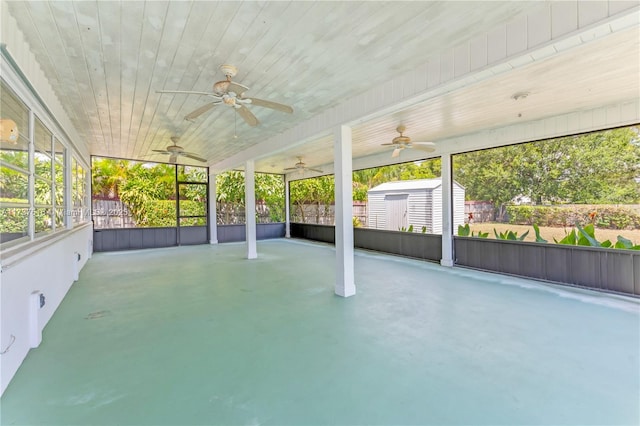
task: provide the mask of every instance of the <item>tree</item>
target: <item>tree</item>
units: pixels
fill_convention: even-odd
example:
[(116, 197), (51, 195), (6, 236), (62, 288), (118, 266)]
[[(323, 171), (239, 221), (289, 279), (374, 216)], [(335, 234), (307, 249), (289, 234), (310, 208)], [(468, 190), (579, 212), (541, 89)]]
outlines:
[(418, 162), (403, 163), (389, 166), (378, 167), (360, 170), (353, 172), (354, 192), (354, 200), (363, 201), (367, 200), (367, 191), (373, 187), (386, 182), (401, 180), (424, 179), (435, 178), (440, 176), (441, 168), (441, 160), (439, 158)]
[[(224, 216), (223, 223), (232, 223), (232, 217), (243, 214), (245, 202), (245, 183), (244, 172), (238, 171), (229, 171), (217, 175), (216, 181), (217, 201), (221, 207), (221, 212)], [(255, 173), (255, 193), (257, 202), (264, 202), (269, 213), (269, 220), (273, 222), (284, 221), (284, 209), (285, 205), (284, 196), (284, 178), (280, 175), (260, 173)]]
[(118, 188), (128, 176), (131, 161), (96, 157), (92, 161), (92, 194), (94, 197), (113, 198), (119, 198)]
[(308, 204), (316, 204), (316, 223), (320, 223), (321, 210), (322, 206), (326, 210), (334, 200), (334, 177), (332, 175), (294, 181), (290, 182), (290, 201), (296, 212), (303, 222), (305, 221), (305, 215), (304, 206)]
[(640, 201), (640, 188), (635, 179), (640, 175), (640, 150), (637, 127), (628, 127), (619, 129), (496, 148), (456, 155), (454, 159), (454, 178), (466, 188), (466, 199), (491, 201), (497, 206), (502, 206), (519, 196), (527, 196), (537, 204), (560, 203), (636, 203)]

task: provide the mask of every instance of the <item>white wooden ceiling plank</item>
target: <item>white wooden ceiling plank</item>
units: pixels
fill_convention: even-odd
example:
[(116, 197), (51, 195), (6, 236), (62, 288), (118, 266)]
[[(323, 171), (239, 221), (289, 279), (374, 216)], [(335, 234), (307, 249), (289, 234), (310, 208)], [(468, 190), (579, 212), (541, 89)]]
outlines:
[[(58, 70), (63, 70), (66, 74), (65, 86), (70, 88), (70, 100), (68, 96), (66, 100), (68, 107), (76, 111), (79, 118), (78, 124), (74, 123), (80, 135), (86, 138), (90, 145), (95, 144), (101, 146), (104, 142), (104, 134), (97, 115), (93, 113), (97, 108), (91, 85), (90, 75), (84, 61), (83, 47), (78, 25), (78, 18), (72, 3), (68, 2), (50, 3), (51, 10), (55, 20), (57, 29), (57, 34), (65, 48), (65, 53), (68, 58), (66, 64), (62, 63), (55, 65)], [(50, 38), (54, 39), (56, 35), (51, 34)]]
[(130, 130), (128, 143), (125, 151), (129, 153), (134, 151), (136, 145), (140, 142), (138, 138), (141, 132), (146, 132), (146, 128), (142, 128), (145, 118), (145, 108), (150, 88), (149, 83), (152, 78), (161, 41), (164, 28), (164, 24), (168, 18), (167, 13), (169, 4), (164, 2), (145, 2), (142, 27), (142, 31), (139, 43), (139, 49), (137, 61), (135, 64), (135, 85), (134, 98), (132, 104), (131, 126)]
[(122, 44), (121, 31), (122, 24), (121, 8), (105, 2), (97, 2), (100, 44), (103, 61), (106, 98), (106, 106), (108, 114), (111, 132), (111, 141), (121, 147), (122, 133), (121, 116), (122, 112), (121, 105), (122, 107), (121, 89), (122, 85), (121, 76), (121, 48)]
[(22, 16), (18, 16), (22, 23), (29, 23), (29, 28), (34, 29), (28, 35), (37, 37), (40, 44), (31, 41), (30, 44), (34, 46), (35, 53), (40, 55), (42, 59), (41, 64), (43, 71), (48, 75), (52, 77), (50, 81), (52, 85), (65, 84), (71, 87), (69, 91), (56, 94), (64, 107), (70, 119), (78, 127), (83, 121), (87, 121), (86, 108), (75, 108), (73, 102), (77, 102), (79, 98), (73, 94), (77, 86), (68, 67), (64, 68), (68, 63), (54, 16), (49, 4), (45, 3), (34, 4), (26, 2), (12, 3), (21, 10)]
[[(127, 150), (131, 140), (133, 119), (133, 110), (136, 91), (136, 78), (138, 59), (140, 52), (140, 43), (142, 36), (142, 24), (144, 20), (144, 2), (120, 2), (116, 5), (120, 10), (121, 21), (118, 25), (114, 24), (109, 33), (119, 33), (120, 62), (119, 60), (121, 86), (120, 87), (121, 110), (120, 121), (121, 136), (119, 141), (120, 149), (118, 156)], [(107, 3), (112, 7), (116, 7), (111, 3)]]
[[(263, 50), (260, 60), (256, 63), (255, 72), (248, 75), (246, 81), (251, 84), (254, 94), (269, 88), (272, 92), (286, 94), (305, 94), (309, 87), (298, 83), (308, 72), (311, 66), (312, 57), (319, 60), (319, 55), (315, 48), (314, 43), (321, 44), (331, 30), (316, 31), (314, 34), (306, 33), (301, 37), (289, 36), (305, 28), (313, 28), (315, 22), (324, 19), (330, 19), (329, 11), (325, 3), (318, 3), (298, 2), (288, 9), (289, 16), (284, 20), (275, 21), (280, 23), (273, 27), (269, 34), (274, 36), (265, 39), (258, 47)], [(277, 69), (272, 68), (275, 63), (281, 66)], [(285, 90), (281, 89), (274, 83), (279, 83)], [(357, 19), (357, 16), (351, 15), (352, 19)], [(345, 7), (343, 2), (339, 7)]]
[(80, 35), (84, 58), (90, 82), (91, 91), (93, 95), (97, 113), (97, 119), (103, 135), (103, 140), (109, 150), (114, 149), (116, 145), (113, 139), (113, 130), (111, 124), (111, 118), (109, 107), (105, 74), (105, 65), (104, 61), (100, 25), (97, 2), (79, 2), (74, 4), (77, 20), (78, 34)]
[[(127, 154), (134, 155), (139, 151), (147, 152), (155, 145), (159, 149), (165, 147), (168, 141), (164, 134), (168, 129), (162, 125), (166, 123), (166, 119), (162, 113), (157, 114), (162, 97), (155, 92), (163, 87), (167, 79), (168, 70), (175, 62), (177, 51), (184, 50), (186, 54), (195, 50), (187, 43), (181, 44), (186, 29), (186, 25), (192, 12), (191, 7), (194, 3), (178, 2), (170, 2), (166, 15), (172, 18), (164, 21), (160, 43), (156, 55), (155, 62), (151, 77), (147, 83), (147, 96), (145, 104), (145, 120), (142, 127), (143, 132), (139, 137), (135, 148)], [(182, 45), (184, 49), (176, 49), (176, 45)]]
[[(211, 69), (210, 61), (215, 52), (208, 45), (209, 41), (219, 29), (214, 26), (218, 3), (196, 2), (193, 6), (181, 40), (175, 50), (175, 55), (168, 68), (166, 77), (161, 87), (157, 87), (156, 90), (164, 89), (171, 90), (188, 90), (193, 89), (189, 80), (196, 81), (200, 75), (212, 75), (216, 71)], [(167, 128), (173, 133), (183, 136), (188, 132), (189, 123), (184, 122), (184, 116), (194, 109), (195, 101), (198, 96), (176, 95), (165, 95), (159, 95), (158, 109), (163, 121), (163, 126)], [(189, 49), (182, 48), (185, 45), (193, 48)], [(183, 84), (190, 84), (184, 87)]]

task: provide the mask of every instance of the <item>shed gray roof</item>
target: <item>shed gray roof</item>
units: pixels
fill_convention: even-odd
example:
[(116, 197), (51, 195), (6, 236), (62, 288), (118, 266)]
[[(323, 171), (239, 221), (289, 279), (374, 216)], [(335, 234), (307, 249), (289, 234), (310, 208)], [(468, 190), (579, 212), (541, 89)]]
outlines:
[(391, 190), (400, 190), (423, 189), (434, 189), (441, 186), (441, 178), (435, 178), (431, 179), (406, 180), (387, 182), (379, 185), (368, 190), (368, 192), (381, 192)]

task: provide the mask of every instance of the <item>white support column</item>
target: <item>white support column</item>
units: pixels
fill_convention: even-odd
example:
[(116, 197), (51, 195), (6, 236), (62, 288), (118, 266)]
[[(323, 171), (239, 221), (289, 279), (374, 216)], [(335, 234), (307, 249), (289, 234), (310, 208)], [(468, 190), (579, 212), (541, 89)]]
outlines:
[(334, 136), (335, 209), (335, 236), (336, 258), (336, 271), (335, 294), (344, 297), (355, 295), (356, 291), (354, 279), (354, 249), (352, 212), (353, 208), (352, 191), (352, 135), (350, 127), (343, 125), (335, 129)]
[(290, 195), (289, 184), (290, 182), (287, 176), (288, 175), (284, 175), (285, 195), (285, 238), (290, 238)]
[(211, 172), (209, 175), (209, 192), (208, 196), (209, 212), (209, 227), (210, 231), (209, 240), (210, 244), (218, 244), (217, 235), (217, 205), (216, 201), (217, 197), (216, 174)]
[(253, 259), (257, 258), (256, 231), (256, 217), (255, 194), (255, 174), (254, 176), (255, 167), (253, 159), (245, 162), (245, 208), (246, 230), (247, 259)]
[(454, 265), (453, 250), (453, 188), (451, 154), (444, 154), (441, 158), (442, 201), (442, 252), (441, 265), (451, 267)]

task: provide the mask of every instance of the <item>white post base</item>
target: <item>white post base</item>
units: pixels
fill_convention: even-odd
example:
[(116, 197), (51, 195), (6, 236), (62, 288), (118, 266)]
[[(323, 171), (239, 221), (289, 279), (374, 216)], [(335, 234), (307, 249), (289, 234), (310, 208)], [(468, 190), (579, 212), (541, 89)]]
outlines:
[(356, 290), (355, 285), (352, 285), (344, 287), (336, 285), (335, 288), (335, 294), (342, 297), (348, 297), (353, 296), (356, 294)]
[(442, 266), (449, 267), (453, 267), (454, 265), (454, 264), (453, 260), (443, 259), (441, 259), (440, 263)]

